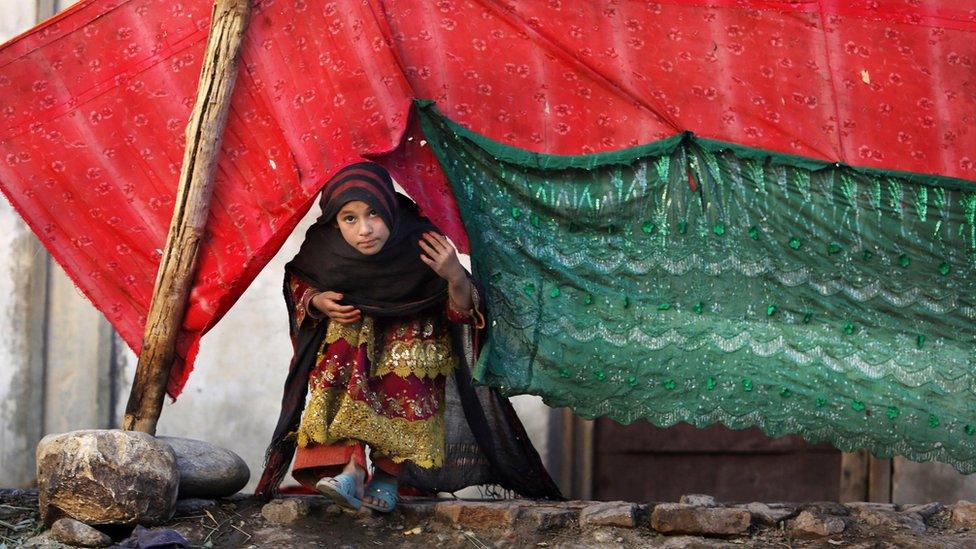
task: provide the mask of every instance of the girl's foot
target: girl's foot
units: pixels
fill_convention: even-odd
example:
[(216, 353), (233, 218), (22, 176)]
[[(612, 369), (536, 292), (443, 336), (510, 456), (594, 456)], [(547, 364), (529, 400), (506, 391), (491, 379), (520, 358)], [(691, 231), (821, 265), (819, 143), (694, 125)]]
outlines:
[(326, 477), (319, 480), (315, 487), (317, 491), (328, 497), (341, 507), (357, 511), (361, 507), (364, 490), (363, 486), (365, 475), (365, 471), (357, 467), (347, 468), (342, 473), (333, 477)]
[(389, 513), (393, 511), (396, 505), (398, 488), (398, 477), (389, 474), (377, 469), (374, 473), (373, 477), (365, 488), (365, 493), (362, 499), (362, 504), (369, 508), (382, 513)]

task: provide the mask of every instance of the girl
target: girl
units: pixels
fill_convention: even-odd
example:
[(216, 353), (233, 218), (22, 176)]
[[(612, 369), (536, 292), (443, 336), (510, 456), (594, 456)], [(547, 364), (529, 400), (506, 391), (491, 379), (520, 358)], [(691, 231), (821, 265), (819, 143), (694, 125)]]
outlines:
[[(289, 306), (295, 354), (286, 384), (282, 412), (257, 492), (267, 498), (274, 494), (297, 444), (293, 476), (300, 482), (330, 497), (342, 506), (355, 509), (362, 504), (380, 512), (392, 512), (404, 467), (414, 470), (412, 485), (429, 490), (455, 490), (467, 484), (494, 482), (536, 497), (560, 497), (506, 400), (485, 389), (478, 393), (467, 380), (467, 363), (450, 386), (461, 406), (450, 412), (449, 466), (444, 474), (430, 474), (445, 465), (445, 389), (462, 356), (474, 357), (471, 341), (450, 325), (467, 325), (469, 332), (485, 327), (478, 291), (459, 261), (453, 247), (405, 196), (396, 193), (387, 170), (373, 163), (358, 163), (342, 169), (326, 184), (321, 199), (322, 215), (309, 230), (297, 256), (286, 267), (285, 296)], [(367, 483), (365, 445), (370, 446), (374, 472)], [(482, 468), (486, 474), (465, 470)]]

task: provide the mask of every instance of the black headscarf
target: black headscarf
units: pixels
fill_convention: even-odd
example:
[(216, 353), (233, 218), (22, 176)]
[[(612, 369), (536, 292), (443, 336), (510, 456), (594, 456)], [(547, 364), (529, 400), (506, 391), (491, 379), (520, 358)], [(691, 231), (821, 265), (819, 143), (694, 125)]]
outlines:
[[(363, 162), (344, 167), (326, 184), (320, 203), (322, 214), (306, 233), (305, 239), (296, 257), (286, 265), (286, 269), (315, 287), (345, 294), (342, 303), (356, 306), (365, 314), (381, 317), (399, 316), (413, 313), (444, 301), (447, 295), (447, 283), (420, 259), (421, 251), (418, 243), (424, 232), (440, 232), (427, 218), (421, 216), (415, 204), (406, 197), (396, 192), (389, 173), (379, 165)], [(380, 251), (372, 255), (365, 255), (345, 241), (336, 224), (336, 215), (345, 204), (356, 199), (370, 205), (383, 219), (390, 231), (389, 237)]]

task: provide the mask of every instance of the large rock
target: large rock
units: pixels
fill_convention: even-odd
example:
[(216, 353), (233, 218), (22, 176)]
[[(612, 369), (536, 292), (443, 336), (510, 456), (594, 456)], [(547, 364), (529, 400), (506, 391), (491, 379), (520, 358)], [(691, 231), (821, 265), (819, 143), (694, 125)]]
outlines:
[(244, 460), (234, 452), (204, 441), (184, 438), (163, 436), (157, 438), (171, 447), (176, 456), (177, 467), (180, 473), (179, 498), (201, 498), (210, 499), (230, 496), (241, 490), (249, 482), (250, 472)]
[(667, 503), (655, 506), (651, 516), (651, 526), (656, 531), (669, 534), (688, 534), (708, 536), (732, 536), (746, 533), (751, 523), (750, 512), (744, 509), (713, 507), (703, 507), (677, 503)]
[(116, 430), (84, 430), (43, 437), (36, 448), (40, 515), (47, 525), (66, 515), (90, 525), (109, 525), (161, 524), (173, 516), (180, 478), (175, 456), (170, 447), (145, 433)]

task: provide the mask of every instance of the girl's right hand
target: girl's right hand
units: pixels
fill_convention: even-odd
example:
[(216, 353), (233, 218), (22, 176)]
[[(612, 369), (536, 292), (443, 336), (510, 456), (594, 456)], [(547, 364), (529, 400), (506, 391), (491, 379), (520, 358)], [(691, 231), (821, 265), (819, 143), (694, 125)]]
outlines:
[(353, 306), (349, 305), (341, 305), (337, 302), (344, 298), (342, 294), (330, 291), (325, 291), (314, 296), (311, 300), (312, 305), (317, 309), (325, 314), (331, 319), (343, 324), (352, 324), (358, 322), (361, 318), (361, 312)]

